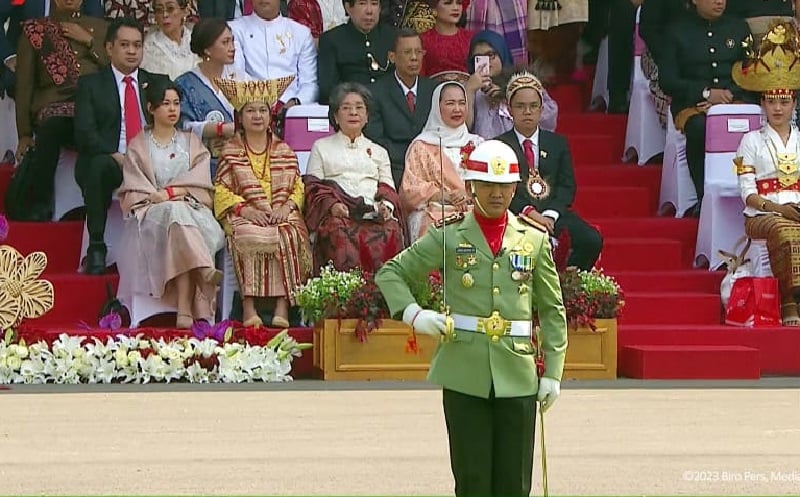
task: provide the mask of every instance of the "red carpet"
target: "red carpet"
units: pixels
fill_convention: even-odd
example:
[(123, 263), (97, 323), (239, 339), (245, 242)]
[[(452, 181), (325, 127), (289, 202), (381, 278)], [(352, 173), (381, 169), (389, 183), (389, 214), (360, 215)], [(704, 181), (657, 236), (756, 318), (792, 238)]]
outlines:
[[(756, 378), (762, 375), (800, 375), (800, 330), (784, 328), (770, 329), (743, 329), (721, 325), (719, 291), (722, 273), (691, 269), (698, 221), (656, 217), (660, 178), (660, 166), (620, 165), (627, 117), (583, 112), (586, 90), (577, 85), (562, 85), (549, 91), (559, 104), (558, 131), (567, 135), (572, 148), (579, 188), (575, 208), (590, 222), (599, 225), (606, 240), (601, 263), (607, 272), (617, 278), (626, 293), (626, 304), (619, 328), (619, 376), (638, 378)], [(64, 331), (85, 334), (85, 330), (75, 329), (80, 321), (96, 324), (98, 311), (104, 301), (107, 281), (116, 285), (116, 277), (89, 277), (76, 274), (82, 228), (82, 223), (38, 224), (12, 223), (9, 243), (24, 253), (43, 249), (49, 256), (47, 276), (56, 287), (56, 308), (43, 318), (28, 323), (28, 327), (54, 333)], [(295, 377), (311, 376), (311, 353), (295, 362)], [(5, 191), (11, 170), (0, 166), (0, 194)], [(293, 329), (291, 334), (301, 341), (311, 341), (309, 329)]]

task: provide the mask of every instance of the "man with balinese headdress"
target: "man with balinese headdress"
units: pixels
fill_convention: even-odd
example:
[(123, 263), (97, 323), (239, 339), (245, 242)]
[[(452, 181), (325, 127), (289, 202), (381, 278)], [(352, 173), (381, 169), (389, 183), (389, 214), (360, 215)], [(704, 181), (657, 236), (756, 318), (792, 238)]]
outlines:
[(540, 81), (530, 73), (524, 71), (511, 77), (506, 89), (506, 97), (514, 126), (511, 130), (501, 135), (497, 139), (509, 145), (515, 152), (519, 161), (522, 181), (518, 185), (510, 210), (515, 213), (523, 212), (545, 226), (553, 236), (558, 236), (565, 229), (570, 237), (572, 250), (566, 264), (586, 270), (591, 269), (599, 256), (603, 243), (600, 233), (588, 224), (571, 209), (576, 193), (576, 186), (571, 155), (566, 137), (539, 128), (542, 110), (543, 87)]
[(747, 90), (761, 92), (761, 104), (768, 121), (762, 128), (745, 134), (740, 143), (734, 162), (736, 166), (742, 198), (745, 204), (745, 230), (748, 237), (766, 239), (772, 272), (779, 282), (781, 297), (782, 322), (786, 326), (800, 326), (797, 303), (800, 299), (800, 135), (794, 121), (797, 98), (797, 92), (800, 88), (800, 38), (792, 22), (773, 25), (764, 38), (758, 49), (745, 64), (738, 63), (734, 66), (732, 75), (737, 84)]
[(659, 63), (659, 79), (661, 87), (671, 98), (671, 111), (676, 129), (686, 135), (686, 158), (691, 177), (697, 193), (698, 203), (687, 211), (687, 216), (699, 217), (704, 188), (706, 112), (712, 105), (748, 102), (755, 98), (737, 85), (731, 76), (733, 64), (746, 58), (743, 43), (750, 35), (750, 29), (744, 20), (726, 12), (726, 0), (693, 0), (687, 15), (676, 21), (668, 28)]
[(300, 176), (296, 154), (289, 146), (270, 131), (271, 108), (294, 79), (287, 77), (274, 80), (250, 81), (214, 80), (235, 109), (235, 117), (239, 131), (223, 148), (216, 176), (214, 209), (225, 230), (243, 302), (243, 322), (245, 326), (259, 326), (263, 324), (256, 309), (256, 299), (266, 298), (274, 299), (275, 307), (271, 324), (275, 327), (284, 328), (289, 326), (288, 316), (289, 306), (295, 304), (294, 290), (306, 281), (311, 271), (311, 252), (308, 233), (301, 211), (304, 204), (304, 186)]

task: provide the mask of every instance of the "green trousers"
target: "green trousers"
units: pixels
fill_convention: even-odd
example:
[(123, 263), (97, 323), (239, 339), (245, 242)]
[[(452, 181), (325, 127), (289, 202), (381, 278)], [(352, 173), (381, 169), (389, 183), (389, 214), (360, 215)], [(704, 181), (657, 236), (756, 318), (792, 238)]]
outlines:
[(451, 466), (455, 481), (455, 496), (460, 497), (528, 497), (531, 491), (536, 405), (536, 396), (505, 398), (495, 398), (493, 389), (488, 400), (445, 389), (443, 393), (443, 405), (449, 440)]

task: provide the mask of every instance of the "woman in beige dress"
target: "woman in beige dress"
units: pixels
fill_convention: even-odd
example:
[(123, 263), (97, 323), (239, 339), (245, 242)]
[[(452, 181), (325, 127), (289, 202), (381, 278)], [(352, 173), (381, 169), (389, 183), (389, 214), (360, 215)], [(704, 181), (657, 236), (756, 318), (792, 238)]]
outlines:
[(223, 274), (215, 269), (214, 256), (223, 247), (224, 235), (211, 210), (213, 187), (210, 175), (210, 153), (193, 133), (176, 129), (180, 114), (180, 100), (177, 87), (171, 82), (157, 82), (146, 89), (147, 108), (153, 124), (135, 137), (128, 147), (123, 164), (123, 181), (118, 191), (121, 207), (128, 220), (125, 225), (122, 245), (124, 254), (119, 257), (118, 265), (120, 276), (119, 297), (122, 302), (130, 304), (135, 294), (149, 295), (177, 308), (176, 328), (190, 328), (194, 320), (214, 321), (216, 292)]

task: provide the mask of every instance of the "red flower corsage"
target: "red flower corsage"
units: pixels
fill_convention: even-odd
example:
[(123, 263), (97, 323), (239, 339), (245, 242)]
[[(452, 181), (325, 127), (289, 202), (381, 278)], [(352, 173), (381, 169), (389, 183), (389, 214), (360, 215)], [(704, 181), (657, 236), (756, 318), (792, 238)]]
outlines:
[(469, 141), (465, 146), (461, 147), (461, 166), (464, 167), (466, 166), (466, 163), (469, 157), (476, 147), (472, 141)]
[(366, 151), (367, 155), (371, 158), (372, 157), (372, 153), (371, 148), (367, 148)]

